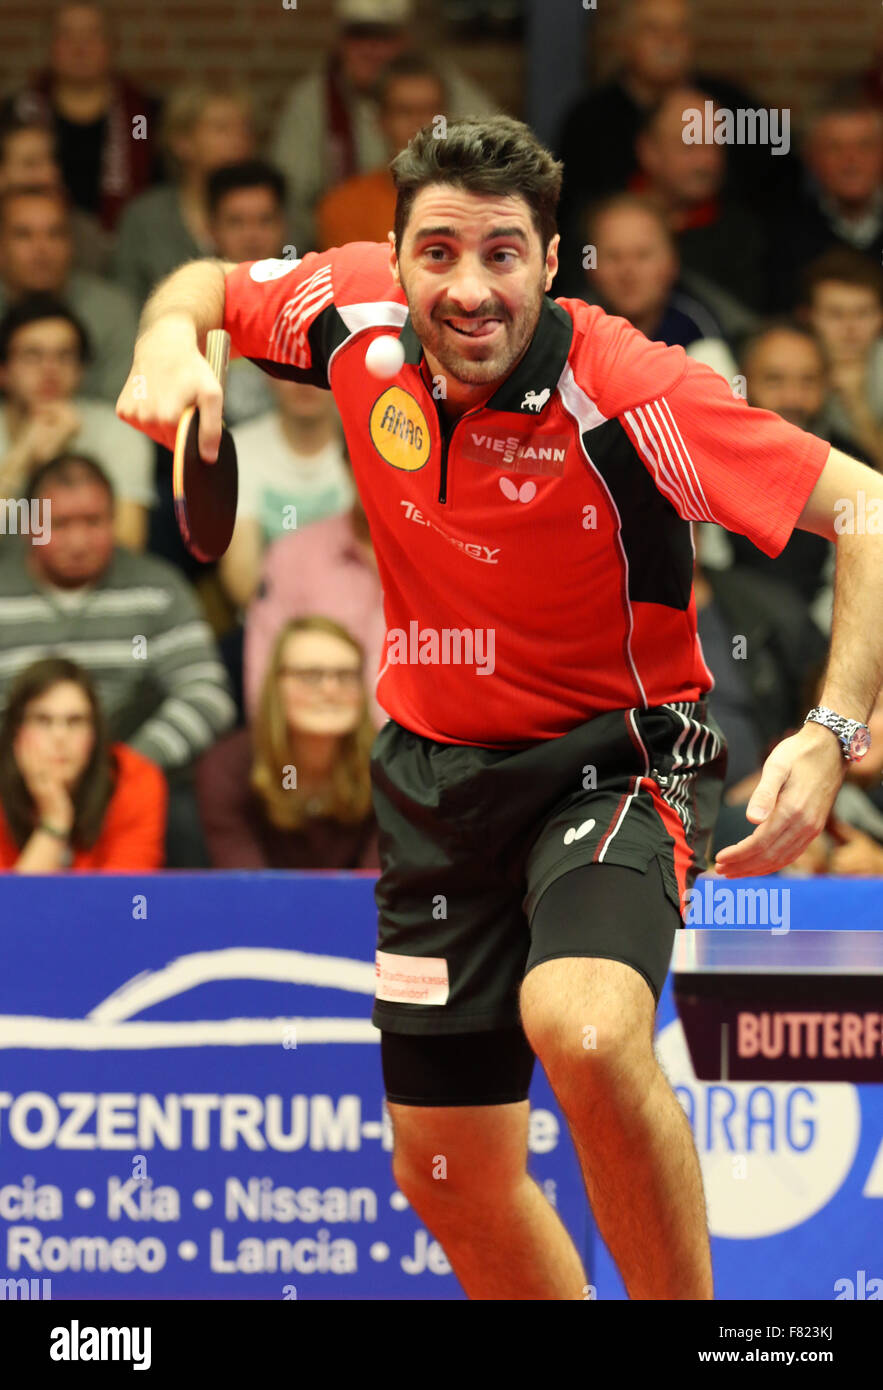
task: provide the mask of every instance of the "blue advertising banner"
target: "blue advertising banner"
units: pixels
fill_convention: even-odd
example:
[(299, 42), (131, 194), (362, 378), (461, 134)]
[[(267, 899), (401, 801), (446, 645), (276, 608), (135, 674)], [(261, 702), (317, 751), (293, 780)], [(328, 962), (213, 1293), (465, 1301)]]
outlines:
[[(378, 1039), (369, 1019), (374, 983), (375, 909), (371, 874), (223, 874), (25, 879), (6, 875), (1, 884), (4, 944), (0, 988), (0, 1292), (4, 1297), (135, 1299), (446, 1299), (463, 1297), (442, 1251), (397, 1189), (391, 1171), (391, 1128), (384, 1110)], [(718, 1299), (883, 1298), (883, 1101), (879, 1087), (839, 1084), (697, 1082), (668, 984), (659, 1009), (658, 1056), (690, 1119), (703, 1165)], [(566, 1125), (538, 1066), (531, 1095), (530, 1166), (583, 1253), (597, 1298), (624, 1298), (621, 1280), (591, 1221)], [(791, 927), (880, 929), (883, 884), (791, 880)]]
[[(444, 1299), (464, 1297), (443, 1253), (397, 1189), (391, 1171), (392, 1128), (384, 1109), (378, 1033), (369, 1022), (374, 985), (374, 875), (280, 873), (3, 879), (1, 891), (5, 941), (0, 993), (0, 1275), (30, 1282), (5, 1296), (120, 1299)], [(582, 1250), (586, 1241), (586, 1203), (570, 1139), (540, 1068), (536, 1068), (530, 1136), (531, 1168)]]

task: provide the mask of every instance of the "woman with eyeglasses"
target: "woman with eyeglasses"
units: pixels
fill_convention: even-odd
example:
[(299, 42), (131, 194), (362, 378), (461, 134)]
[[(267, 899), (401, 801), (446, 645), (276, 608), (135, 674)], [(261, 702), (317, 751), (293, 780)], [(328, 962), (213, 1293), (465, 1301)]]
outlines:
[(293, 619), (281, 629), (274, 644), (253, 726), (233, 732), (204, 754), (197, 770), (197, 793), (206, 840), (213, 865), (218, 868), (349, 869), (378, 867), (376, 828), (372, 809), (369, 758), (375, 734), (363, 672), (363, 651), (355, 639), (339, 624), (321, 616)]
[(159, 869), (163, 865), (167, 789), (162, 770), (147, 758), (124, 744), (110, 743), (94, 686), (86, 673), (71, 660), (47, 656), (22, 671), (11, 688), (0, 728), (0, 870), (43, 875), (68, 870), (126, 872)]

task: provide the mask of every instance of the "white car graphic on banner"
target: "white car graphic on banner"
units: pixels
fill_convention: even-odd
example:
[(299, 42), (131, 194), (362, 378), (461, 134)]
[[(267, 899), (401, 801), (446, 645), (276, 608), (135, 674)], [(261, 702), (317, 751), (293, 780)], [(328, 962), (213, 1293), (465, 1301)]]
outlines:
[(297, 1046), (307, 1043), (379, 1043), (380, 1034), (368, 1018), (324, 1017), (231, 1018), (187, 1021), (138, 1021), (133, 1015), (211, 981), (239, 979), (279, 982), (343, 990), (373, 997), (375, 989), (375, 965), (362, 961), (285, 949), (236, 947), (221, 950), (192, 953), (173, 960), (160, 970), (140, 972), (94, 1007), (84, 1020), (22, 1015), (0, 1015), (0, 1049), (67, 1049), (88, 1051), (217, 1046), (280, 1045), (287, 1030), (294, 1030)]

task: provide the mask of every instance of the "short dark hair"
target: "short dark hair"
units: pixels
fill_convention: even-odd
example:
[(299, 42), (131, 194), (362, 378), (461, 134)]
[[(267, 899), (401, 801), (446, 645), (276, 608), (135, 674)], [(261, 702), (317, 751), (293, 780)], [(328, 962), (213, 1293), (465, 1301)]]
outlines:
[(780, 316), (767, 319), (739, 339), (737, 357), (740, 370), (744, 373), (751, 356), (767, 337), (785, 333), (802, 338), (813, 346), (827, 367), (825, 347), (808, 324), (787, 316)]
[(54, 484), (59, 483), (65, 486), (77, 486), (84, 482), (97, 484), (105, 489), (112, 504), (115, 496), (113, 483), (101, 465), (92, 456), (73, 453), (62, 453), (38, 466), (31, 476), (27, 496), (28, 503), (41, 496)]
[[(698, 97), (703, 101), (711, 99), (709, 93), (705, 92), (701, 86), (685, 80), (652, 102), (643, 109), (639, 118), (636, 134), (636, 141), (648, 135), (652, 137), (663, 115), (674, 97), (680, 92), (685, 96)], [(685, 100), (683, 110), (690, 109)]]
[(6, 158), (8, 142), (17, 135), (27, 131), (36, 130), (48, 136), (55, 154), (55, 136), (53, 127), (48, 119), (33, 109), (21, 109), (11, 100), (0, 113), (0, 163)]
[(413, 200), (422, 188), (437, 183), (453, 184), (471, 193), (501, 196), (521, 195), (528, 204), (545, 253), (557, 230), (556, 216), (564, 165), (554, 158), (526, 124), (503, 115), (486, 118), (469, 117), (447, 123), (446, 135), (438, 137), (430, 126), (424, 126), (389, 164), (397, 191), (394, 229), (397, 247), (400, 251)]
[(598, 222), (609, 213), (621, 210), (630, 210), (642, 213), (656, 222), (667, 243), (672, 250), (677, 252), (677, 240), (672, 230), (667, 216), (660, 204), (646, 194), (626, 190), (608, 195), (589, 205), (584, 211), (584, 225), (589, 241), (593, 243), (596, 239)]
[(31, 324), (48, 319), (63, 319), (71, 325), (77, 334), (81, 363), (87, 362), (91, 356), (91, 347), (88, 334), (84, 326), (65, 301), (49, 291), (36, 291), (16, 301), (0, 319), (0, 365), (7, 362), (12, 339), (19, 330)]
[(0, 227), (5, 221), (8, 205), (21, 198), (41, 198), (50, 200), (58, 204), (68, 217), (72, 208), (72, 202), (66, 190), (61, 186), (43, 183), (36, 184), (22, 184), (14, 185), (4, 190), (0, 196)]
[(839, 79), (825, 89), (811, 110), (806, 129), (810, 133), (819, 121), (832, 116), (867, 114), (873, 115), (883, 123), (883, 114), (871, 97), (863, 83), (851, 77)]
[(879, 303), (883, 306), (883, 270), (868, 256), (854, 248), (845, 246), (838, 246), (830, 249), (806, 265), (801, 278), (799, 303), (804, 307), (810, 307), (815, 289), (822, 283), (836, 282), (870, 290), (876, 295)]
[(209, 215), (214, 217), (222, 199), (230, 193), (242, 189), (269, 188), (280, 207), (285, 205), (287, 188), (285, 176), (273, 163), (259, 159), (249, 159), (221, 166), (213, 171), (207, 180), (206, 191)]
[(415, 77), (431, 79), (437, 83), (442, 93), (442, 106), (447, 102), (446, 84), (440, 71), (419, 52), (413, 49), (400, 54), (385, 65), (380, 74), (375, 87), (375, 96), (381, 107), (386, 103), (390, 86), (398, 79)]

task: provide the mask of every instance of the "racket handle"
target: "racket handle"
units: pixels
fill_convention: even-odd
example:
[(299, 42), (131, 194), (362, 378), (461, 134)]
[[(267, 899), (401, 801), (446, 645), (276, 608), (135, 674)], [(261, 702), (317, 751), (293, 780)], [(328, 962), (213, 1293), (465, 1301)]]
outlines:
[(229, 333), (222, 329), (209, 330), (206, 337), (206, 360), (220, 383), (222, 391), (225, 389), (231, 342)]

